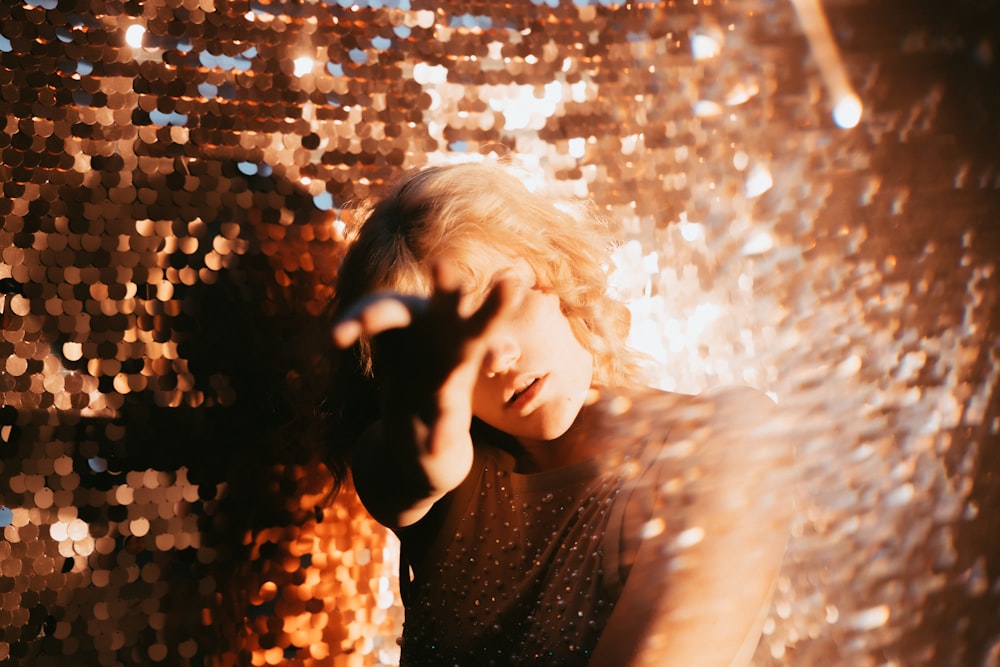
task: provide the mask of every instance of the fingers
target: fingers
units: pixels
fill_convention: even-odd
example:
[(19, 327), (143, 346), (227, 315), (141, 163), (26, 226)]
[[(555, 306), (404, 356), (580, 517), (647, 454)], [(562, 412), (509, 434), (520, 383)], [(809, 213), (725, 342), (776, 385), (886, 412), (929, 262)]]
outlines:
[(504, 319), (513, 312), (517, 302), (517, 295), (522, 286), (522, 281), (516, 278), (506, 277), (497, 281), (491, 288), (482, 304), (469, 318), (470, 328), (480, 333), (484, 331), (494, 322)]
[(515, 273), (500, 276), (489, 290), (485, 299), (468, 314), (460, 307), (463, 299), (462, 276), (455, 263), (443, 260), (434, 263), (432, 267), (433, 292), (429, 298), (386, 292), (372, 294), (360, 300), (335, 324), (332, 332), (335, 343), (342, 348), (347, 348), (363, 336), (374, 336), (391, 329), (405, 328), (413, 324), (417, 312), (469, 342), (482, 336), (492, 324), (510, 315), (520, 300), (516, 297), (524, 286), (524, 280)]
[(451, 315), (458, 312), (462, 296), (461, 277), (453, 263), (443, 260), (434, 263), (431, 270), (433, 290), (428, 302), (428, 310), (438, 317)]
[(430, 299), (388, 291), (373, 293), (353, 304), (333, 327), (332, 334), (335, 344), (342, 348), (350, 347), (363, 336), (374, 336), (389, 330), (411, 326), (414, 318), (414, 309), (429, 310), (439, 312), (454, 312), (461, 294), (459, 274), (451, 263), (441, 261), (434, 264), (432, 271), (434, 290)]
[(345, 349), (354, 344), (360, 337), (363, 331), (361, 324), (355, 320), (342, 320), (334, 325), (332, 334), (335, 344), (339, 347)]
[(374, 336), (387, 330), (408, 327), (413, 320), (412, 310), (415, 306), (413, 298), (391, 293), (375, 294), (361, 300), (349, 309), (343, 318), (335, 324), (332, 333), (334, 341), (339, 347), (346, 348), (355, 343), (363, 335)]
[(461, 276), (454, 262), (447, 260), (439, 260), (434, 263), (432, 267), (432, 279), (436, 291), (448, 293), (453, 293), (461, 291)]

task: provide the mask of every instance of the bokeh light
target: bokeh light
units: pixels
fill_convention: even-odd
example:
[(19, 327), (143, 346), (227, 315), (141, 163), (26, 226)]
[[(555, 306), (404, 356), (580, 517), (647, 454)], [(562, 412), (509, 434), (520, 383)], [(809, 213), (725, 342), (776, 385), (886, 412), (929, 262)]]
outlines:
[(1000, 8), (995, 0), (826, 0), (426, 2), (422, 0), (271, 2), (25, 0), (0, 3), (0, 663), (6, 665), (392, 665), (399, 657), (400, 610), (395, 539), (368, 517), (349, 488), (334, 500), (313, 415), (322, 398), (330, 343), (324, 318), (353, 206), (404, 168), (514, 153), (552, 197), (590, 199), (622, 232), (608, 274), (633, 314), (633, 343), (649, 356), (651, 381), (666, 389), (694, 392), (719, 384), (750, 384), (775, 396), (800, 447), (799, 517), (753, 665), (1000, 665), (1000, 397), (1000, 285), (1000, 86), (996, 85)]

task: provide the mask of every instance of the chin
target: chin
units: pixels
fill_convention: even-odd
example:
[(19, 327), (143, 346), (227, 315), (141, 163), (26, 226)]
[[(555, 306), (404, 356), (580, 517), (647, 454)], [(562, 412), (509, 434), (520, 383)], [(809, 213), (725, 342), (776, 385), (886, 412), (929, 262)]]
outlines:
[(574, 422), (574, 418), (561, 415), (547, 415), (543, 417), (536, 413), (535, 418), (529, 422), (518, 424), (509, 424), (505, 426), (495, 425), (499, 429), (518, 439), (542, 442), (556, 440), (567, 432)]
[(585, 395), (576, 400), (570, 401), (561, 409), (547, 415), (538, 426), (538, 433), (535, 437), (540, 440), (552, 441), (559, 438), (566, 434), (576, 421), (584, 402)]
[(569, 429), (572, 424), (572, 421), (564, 425), (561, 424), (557, 425), (548, 426), (542, 430), (539, 434), (535, 435), (534, 438), (542, 441), (551, 441), (556, 440), (564, 435)]

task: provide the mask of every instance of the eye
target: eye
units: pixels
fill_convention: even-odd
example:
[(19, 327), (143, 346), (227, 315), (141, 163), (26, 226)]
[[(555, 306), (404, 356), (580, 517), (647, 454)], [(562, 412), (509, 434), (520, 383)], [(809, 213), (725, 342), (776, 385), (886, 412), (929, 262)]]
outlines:
[(481, 284), (473, 286), (462, 295), (461, 306), (462, 311), (467, 314), (473, 313), (482, 306), (488, 296), (500, 281), (509, 280), (513, 286), (513, 304), (515, 308), (521, 305), (532, 290), (540, 290), (534, 273), (529, 269), (518, 264), (500, 269), (491, 275), (488, 280), (484, 280)]
[(491, 280), (472, 287), (462, 293), (459, 307), (461, 312), (467, 317), (482, 307), (491, 291), (496, 284), (497, 280)]

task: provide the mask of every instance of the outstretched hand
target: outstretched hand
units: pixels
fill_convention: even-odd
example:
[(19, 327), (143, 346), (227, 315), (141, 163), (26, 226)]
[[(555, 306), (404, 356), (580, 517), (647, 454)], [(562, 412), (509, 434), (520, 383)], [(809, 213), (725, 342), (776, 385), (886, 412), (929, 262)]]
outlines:
[(336, 345), (346, 348), (363, 338), (371, 338), (376, 379), (396, 407), (409, 403), (421, 418), (433, 419), (442, 408), (461, 407), (468, 411), (471, 392), (487, 350), (486, 338), (492, 326), (508, 314), (513, 302), (513, 279), (500, 279), (492, 286), (481, 305), (468, 314), (463, 313), (463, 290), (455, 267), (446, 262), (440, 262), (433, 267), (433, 289), (429, 298), (390, 291), (378, 292), (368, 295), (352, 305), (334, 327), (333, 336)]
[(511, 311), (514, 300), (512, 280), (498, 280), (480, 306), (468, 309), (455, 268), (441, 263), (433, 269), (433, 288), (429, 298), (387, 291), (370, 294), (351, 306), (332, 331), (334, 342), (345, 348), (363, 339), (371, 339), (373, 369), (382, 404), (382, 419), (355, 448), (352, 466), (356, 487), (370, 513), (384, 524), (395, 528), (410, 525), (424, 516), (434, 502), (462, 482), (472, 465), (473, 449), (469, 430), (472, 422), (472, 394), (486, 354), (491, 329)]

